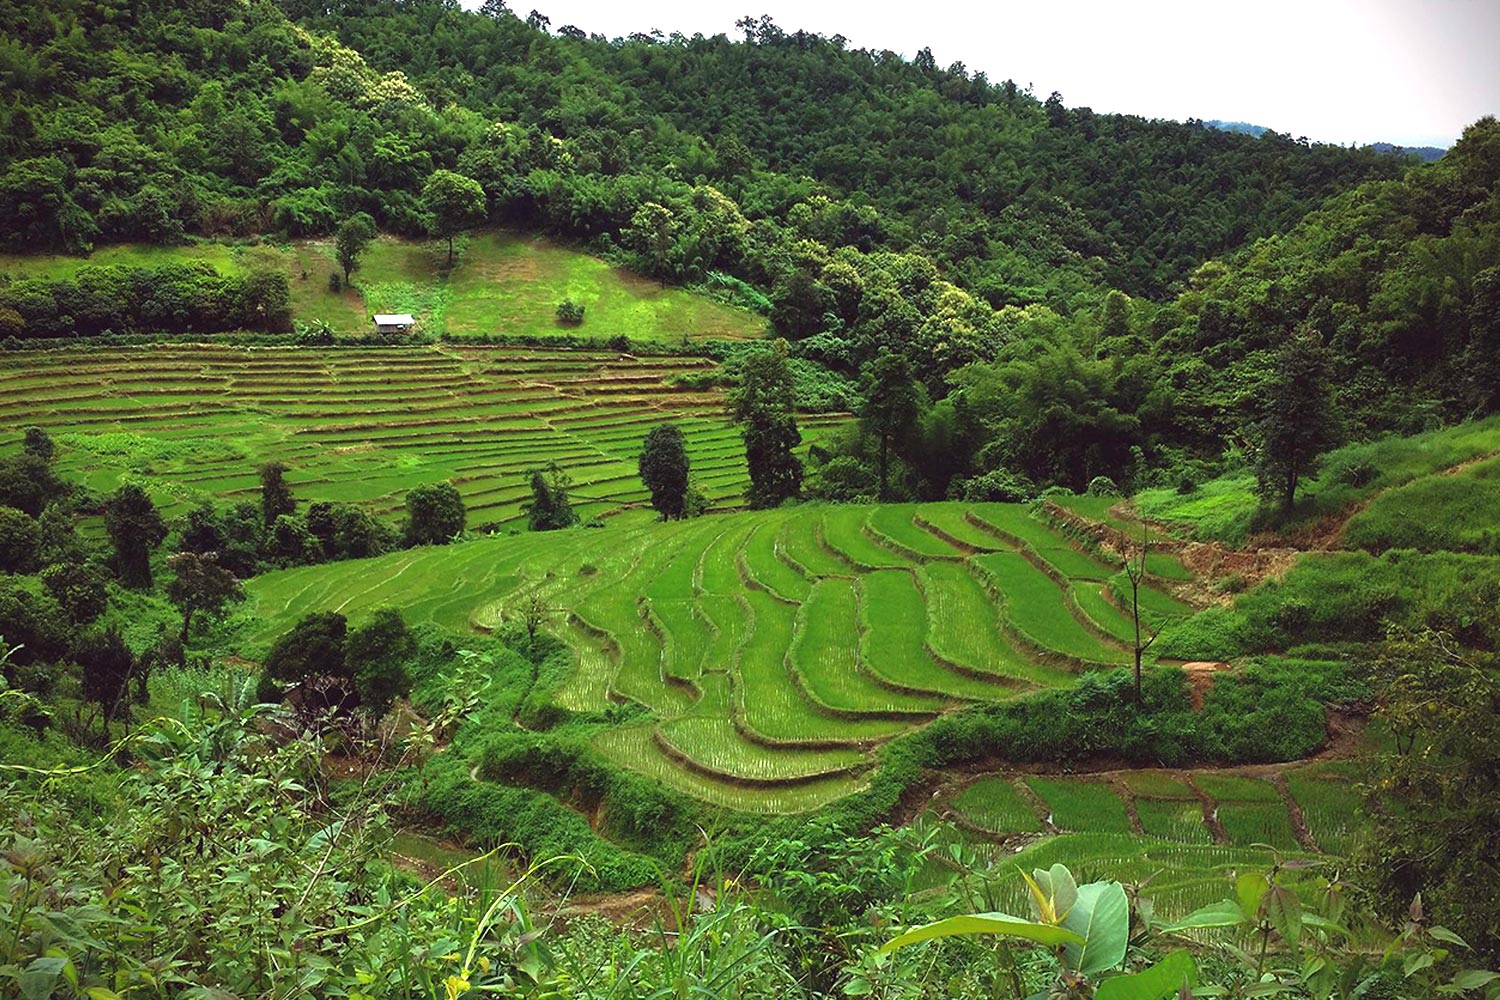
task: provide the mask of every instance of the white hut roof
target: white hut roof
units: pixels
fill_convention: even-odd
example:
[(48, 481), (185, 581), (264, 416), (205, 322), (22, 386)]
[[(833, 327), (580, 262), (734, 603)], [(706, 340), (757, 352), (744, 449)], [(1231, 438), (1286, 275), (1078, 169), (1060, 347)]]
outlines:
[(409, 314), (376, 314), (373, 321), (378, 325), (413, 325), (415, 321), (413, 316)]

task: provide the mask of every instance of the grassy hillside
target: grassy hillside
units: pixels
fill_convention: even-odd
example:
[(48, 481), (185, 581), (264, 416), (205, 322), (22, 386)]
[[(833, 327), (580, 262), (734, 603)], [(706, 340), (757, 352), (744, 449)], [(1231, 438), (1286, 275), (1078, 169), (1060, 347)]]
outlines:
[[(1370, 531), (1371, 545), (1398, 547), (1404, 543), (1386, 539), (1394, 529), (1373, 522), (1403, 517), (1427, 518), (1430, 506), (1444, 506), (1461, 491), (1467, 503), (1482, 502), (1492, 473), (1477, 469), (1460, 482), (1446, 486), (1429, 481), (1435, 476), (1478, 459), (1500, 453), (1500, 416), (1405, 437), (1394, 435), (1337, 449), (1324, 456), (1318, 473), (1303, 482), (1293, 526), (1309, 524), (1325, 516), (1348, 512), (1379, 494), (1393, 491), (1372, 504), (1373, 510), (1355, 519), (1360, 532)], [(1134, 499), (1139, 513), (1152, 520), (1169, 523), (1201, 539), (1242, 545), (1255, 527), (1258, 505), (1254, 478), (1248, 471), (1222, 476), (1187, 490), (1164, 488), (1145, 490)], [(1470, 524), (1463, 530), (1476, 536), (1470, 543), (1447, 546), (1408, 539), (1412, 547), (1482, 548), (1483, 524)], [(1412, 484), (1411, 490), (1438, 490), (1429, 503), (1413, 504), (1419, 494), (1394, 490)]]
[[(648, 720), (605, 731), (594, 743), (612, 759), (704, 800), (745, 809), (791, 811), (816, 807), (857, 789), (872, 746), (963, 702), (1004, 700), (1040, 687), (1070, 684), (1076, 672), (1090, 665), (1125, 663), (1124, 612), (1103, 593), (1110, 571), (1017, 504), (808, 507), (655, 524), (645, 513), (614, 520), (608, 529), (491, 538), (449, 547), (409, 550), (376, 559), (271, 573), (248, 582), (252, 628), (244, 651), (253, 653), (305, 613), (332, 608), (356, 619), (381, 606), (401, 607), (410, 621), (430, 621), (459, 630), (497, 628), (537, 596), (551, 610), (550, 630), (569, 645), (574, 666), (552, 696), (559, 707), (600, 714), (622, 700), (640, 705)], [(1159, 592), (1161, 604), (1187, 611)], [(957, 541), (961, 524), (972, 541)]]
[[(726, 419), (719, 391), (676, 389), (673, 378), (703, 370), (710, 362), (695, 358), (638, 358), (620, 354), (451, 346), (381, 349), (204, 347), (195, 345), (11, 353), (0, 379), (0, 447), (15, 448), (25, 425), (46, 427), (60, 446), (59, 471), (100, 490), (111, 490), (126, 476), (145, 484), (170, 515), (204, 497), (253, 498), (259, 464), (274, 458), (290, 466), (289, 479), (300, 499), (357, 502), (377, 513), (394, 515), (411, 486), (446, 479), (454, 480), (470, 509), (470, 524), (518, 519), (528, 491), (525, 470), (554, 460), (571, 475), (580, 512), (585, 518), (646, 498), (635, 469), (639, 442), (652, 425), (673, 420), (685, 431), (697, 483), (714, 506), (738, 506), (748, 479), (739, 432)], [(805, 418), (808, 442), (843, 419), (831, 416)]]
[[(370, 316), (377, 312), (412, 312), (424, 333), (459, 336), (542, 336), (576, 334), (602, 338), (617, 336), (670, 343), (759, 337), (768, 329), (763, 317), (675, 287), (669, 287), (540, 236), (501, 231), (480, 231), (461, 241), (462, 254), (449, 271), (445, 245), (385, 236), (371, 244), (346, 290), (330, 292), (329, 275), (339, 272), (331, 239), (297, 240), (279, 244), (247, 245), (204, 242), (167, 247), (139, 243), (103, 247), (88, 256), (0, 254), (0, 274), (66, 277), (93, 263), (148, 267), (180, 261), (205, 261), (226, 272), (259, 260), (285, 271), (291, 286), (294, 319), (307, 323), (326, 322), (337, 333), (371, 332)], [(556, 320), (556, 306), (566, 298), (586, 308), (581, 326), (564, 326)]]

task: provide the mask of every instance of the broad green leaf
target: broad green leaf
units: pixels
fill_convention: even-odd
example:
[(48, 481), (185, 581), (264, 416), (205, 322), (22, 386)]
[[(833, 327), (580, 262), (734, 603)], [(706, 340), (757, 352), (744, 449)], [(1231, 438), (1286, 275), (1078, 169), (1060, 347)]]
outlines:
[(1471, 969), (1461, 971), (1455, 975), (1450, 985), (1455, 992), (1462, 992), (1480, 989), (1500, 979), (1500, 973), (1485, 970)]
[(1301, 921), (1304, 926), (1326, 931), (1332, 931), (1348, 937), (1351, 932), (1346, 928), (1334, 921), (1314, 913), (1303, 911), (1301, 915)]
[(1078, 888), (1070, 869), (1058, 862), (1045, 872), (1039, 869), (1033, 870), (1033, 877), (1043, 892), (1051, 901), (1051, 909), (1057, 921), (1061, 921), (1076, 904)]
[(1095, 994), (1095, 1000), (1161, 1000), (1175, 995), (1185, 983), (1190, 987), (1196, 985), (1197, 970), (1190, 953), (1185, 950), (1178, 950), (1171, 953), (1151, 967), (1139, 973), (1114, 977), (1101, 982)]
[(85, 992), (89, 1000), (122, 1000), (121, 996), (114, 991), (103, 987), (96, 986), (87, 988)]
[(1165, 932), (1175, 932), (1185, 930), (1239, 926), (1247, 922), (1240, 905), (1234, 900), (1223, 900), (1198, 909), (1179, 922), (1160, 928)]
[(1440, 925), (1435, 925), (1428, 930), (1428, 934), (1435, 939), (1469, 949), (1470, 945), (1461, 937), (1447, 928)]
[(1289, 947), (1295, 950), (1299, 946), (1302, 927), (1302, 907), (1299, 899), (1291, 890), (1283, 886), (1277, 886), (1270, 889), (1265, 896), (1266, 916), (1274, 930), (1279, 934)]
[(1402, 964), (1404, 977), (1410, 977), (1416, 973), (1433, 965), (1435, 960), (1433, 954), (1426, 952), (1419, 952), (1407, 955)]
[(1129, 936), (1129, 908), (1127, 896), (1120, 882), (1091, 882), (1078, 888), (1077, 902), (1061, 925), (1079, 936), (1081, 941), (1064, 944), (1064, 964), (1088, 976), (1116, 967), (1123, 961)]
[(1254, 924), (1259, 919), (1261, 908), (1264, 898), (1270, 887), (1268, 880), (1262, 873), (1246, 873), (1238, 878), (1235, 885), (1236, 897), (1246, 922)]
[(27, 1000), (45, 1000), (50, 997), (67, 961), (64, 957), (49, 956), (35, 959), (19, 974), (18, 983), (21, 996)]
[(1082, 943), (1084, 939), (1072, 931), (1063, 927), (1037, 923), (999, 913), (984, 913), (953, 917), (911, 929), (886, 943), (881, 950), (885, 951), (937, 938), (977, 934), (997, 934), (1021, 938), (1051, 947)]

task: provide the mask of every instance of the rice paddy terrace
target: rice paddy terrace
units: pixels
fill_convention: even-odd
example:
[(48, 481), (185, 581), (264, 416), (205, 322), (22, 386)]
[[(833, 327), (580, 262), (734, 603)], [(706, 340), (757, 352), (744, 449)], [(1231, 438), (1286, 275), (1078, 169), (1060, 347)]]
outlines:
[[(1172, 771), (1146, 769), (1071, 776), (1013, 773), (980, 774), (937, 798), (929, 812), (955, 822), (978, 844), (993, 844), (996, 857), (1025, 870), (1064, 859), (1082, 878), (1110, 877), (1139, 882), (1149, 879), (1157, 913), (1173, 919), (1223, 897), (1225, 880), (1234, 873), (1267, 868), (1274, 856), (1348, 855), (1361, 830), (1358, 810), (1363, 796), (1355, 783), (1363, 771), (1356, 761), (1332, 760), (1218, 770)], [(998, 884), (996, 906), (1011, 913), (1026, 907), (1024, 884), (1015, 878)], [(1021, 844), (1030, 844), (1019, 854), (1011, 853)]]
[[(282, 571), (250, 580), (251, 612), (263, 626), (252, 642), (267, 642), (309, 611), (335, 609), (355, 619), (378, 606), (402, 607), (409, 620), (488, 630), (517, 615), (535, 596), (552, 611), (551, 629), (573, 650), (574, 670), (553, 696), (566, 709), (599, 713), (622, 701), (645, 707), (650, 721), (604, 729), (596, 738), (597, 748), (618, 762), (707, 801), (728, 807), (775, 812), (812, 809), (861, 788), (877, 744), (960, 704), (1007, 699), (1039, 687), (1068, 684), (1086, 666), (1125, 664), (1132, 624), (1115, 593), (1119, 568), (1100, 561), (1021, 505), (938, 503), (876, 506), (812, 506), (658, 524), (639, 513), (613, 520), (609, 528), (489, 538), (447, 547), (408, 550), (371, 560)], [(1189, 610), (1166, 591), (1182, 567), (1165, 557), (1143, 603), (1153, 619)]]
[[(554, 460), (575, 483), (574, 503), (585, 518), (646, 499), (635, 466), (640, 440), (651, 426), (671, 419), (687, 436), (695, 483), (715, 507), (739, 506), (747, 480), (741, 437), (725, 416), (719, 391), (677, 388), (673, 380), (712, 365), (702, 358), (636, 357), (617, 353), (443, 345), (381, 349), (327, 348), (240, 348), (214, 345), (155, 346), (5, 353), (0, 375), (0, 448), (17, 448), (22, 427), (35, 424), (49, 431), (60, 446), (59, 472), (104, 492), (128, 477), (145, 485), (170, 515), (208, 497), (254, 499), (259, 464), (278, 459), (291, 468), (287, 477), (300, 499), (356, 502), (379, 514), (395, 514), (406, 491), (419, 483), (451, 479), (466, 499), (470, 524), (517, 520), (529, 492), (525, 471)], [(804, 417), (805, 437), (810, 441), (843, 417)]]

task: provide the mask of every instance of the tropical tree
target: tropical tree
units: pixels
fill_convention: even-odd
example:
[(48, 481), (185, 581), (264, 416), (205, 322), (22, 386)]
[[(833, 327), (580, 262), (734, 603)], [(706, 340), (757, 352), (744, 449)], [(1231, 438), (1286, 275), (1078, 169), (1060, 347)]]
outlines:
[(271, 528), (280, 516), (294, 514), (296, 501), (284, 477), (289, 468), (279, 461), (272, 461), (262, 465), (259, 471), (261, 490), (261, 507), (264, 526)]
[[(300, 686), (304, 692), (304, 704), (310, 707), (344, 705), (354, 694), (346, 683), (349, 679), (345, 661), (344, 647), (348, 623), (342, 614), (330, 611), (312, 613), (303, 617), (290, 630), (275, 641), (264, 657), (257, 695), (262, 702), (279, 701), (289, 686)], [(308, 691), (309, 684), (321, 678), (333, 681), (317, 693)]]
[(151, 551), (165, 539), (169, 529), (147, 493), (137, 484), (125, 483), (107, 500), (104, 507), (104, 523), (106, 534), (114, 550), (114, 569), (122, 584), (133, 589), (148, 589), (153, 581), (150, 560)]
[(908, 437), (916, 426), (921, 406), (921, 393), (914, 380), (909, 362), (904, 354), (883, 351), (866, 365), (861, 375), (860, 390), (865, 400), (859, 414), (862, 430), (878, 438), (879, 499), (888, 500), (889, 455), (892, 445)]
[(802, 442), (795, 415), (795, 387), (787, 357), (787, 341), (778, 338), (769, 349), (755, 352), (744, 360), (739, 386), (730, 394), (729, 407), (732, 418), (741, 425), (751, 483), (746, 495), (749, 505), (756, 509), (773, 507), (800, 492), (803, 468), (793, 449)]
[(40, 543), (40, 531), (37, 521), (22, 511), (11, 507), (0, 506), (0, 572), (17, 573), (29, 573), (35, 568)]
[(112, 626), (106, 629), (84, 633), (75, 643), (69, 654), (71, 659), (79, 665), (82, 671), (84, 699), (98, 706), (105, 726), (112, 721), (125, 705), (129, 681), (135, 667), (135, 659), (117, 627)]
[(689, 481), (690, 462), (683, 433), (675, 424), (661, 424), (649, 431), (644, 440), (638, 463), (638, 469), (641, 480), (651, 495), (652, 506), (666, 519), (682, 518)]
[(218, 565), (216, 554), (184, 552), (170, 557), (166, 562), (175, 575), (166, 585), (167, 598), (182, 611), (183, 618), (178, 640), (186, 645), (194, 615), (218, 616), (233, 602), (243, 599), (244, 595), (240, 583), (232, 573)]
[(485, 192), (478, 181), (450, 170), (438, 169), (427, 179), (421, 194), (421, 205), (430, 217), (429, 231), (437, 237), (446, 239), (448, 248), (448, 266), (452, 267), (454, 252), (454, 236), (484, 220), (487, 208)]
[(378, 718), (386, 713), (397, 698), (409, 692), (412, 683), (406, 666), (417, 654), (416, 642), (398, 609), (383, 608), (375, 611), (365, 624), (349, 631), (344, 644), (346, 669), (353, 677), (361, 706)]
[(1250, 436), (1256, 445), (1255, 466), (1258, 493), (1265, 501), (1277, 500), (1283, 515), (1292, 512), (1300, 479), (1316, 471), (1321, 455), (1337, 443), (1339, 426), (1329, 389), (1330, 359), (1328, 351), (1312, 333), (1300, 333), (1287, 340), (1276, 356), (1273, 372), (1258, 394), (1258, 417), (1250, 428)]
[(656, 202), (646, 202), (636, 210), (623, 234), (627, 244), (637, 252), (645, 263), (648, 270), (659, 278), (663, 285), (669, 272), (669, 256), (677, 229), (676, 217), (670, 209)]
[(448, 482), (418, 485), (407, 493), (405, 500), (407, 519), (405, 535), (408, 546), (446, 544), (463, 532), (466, 521), (466, 509), (461, 495), (455, 486)]
[(351, 273), (358, 268), (360, 259), (375, 236), (376, 232), (374, 221), (368, 214), (361, 212), (354, 215), (342, 222), (335, 233), (335, 256), (343, 272), (343, 280), (346, 286), (349, 282)]
[(555, 530), (572, 526), (578, 522), (577, 514), (572, 508), (569, 493), (571, 482), (565, 472), (553, 462), (544, 469), (533, 469), (529, 475), (532, 499), (526, 507), (529, 529), (533, 531)]

